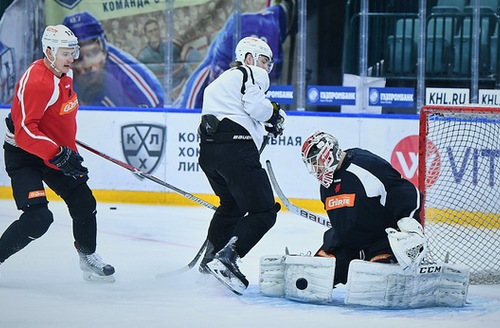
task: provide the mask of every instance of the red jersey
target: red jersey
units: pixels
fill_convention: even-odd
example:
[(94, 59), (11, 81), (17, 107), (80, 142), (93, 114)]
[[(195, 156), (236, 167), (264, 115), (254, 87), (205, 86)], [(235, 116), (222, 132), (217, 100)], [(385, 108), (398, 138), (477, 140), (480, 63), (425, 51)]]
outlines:
[(15, 142), (22, 149), (43, 159), (46, 165), (58, 169), (47, 161), (53, 157), (60, 151), (59, 146), (65, 146), (77, 151), (75, 141), (77, 128), (76, 119), (78, 104), (77, 96), (73, 88), (72, 70), (60, 78), (53, 74), (45, 65), (43, 59), (41, 59), (32, 63), (19, 80), (16, 86), (15, 95), (11, 109), (11, 114), (15, 129)]

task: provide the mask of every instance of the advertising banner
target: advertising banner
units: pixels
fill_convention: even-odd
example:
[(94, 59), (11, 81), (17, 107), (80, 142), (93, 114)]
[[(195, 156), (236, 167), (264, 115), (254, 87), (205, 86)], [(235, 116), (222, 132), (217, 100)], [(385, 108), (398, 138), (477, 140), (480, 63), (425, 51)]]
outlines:
[(266, 95), (271, 101), (273, 101), (277, 102), (281, 104), (294, 104), (294, 88), (293, 86), (283, 85), (272, 85)]
[[(199, 144), (197, 130), (200, 119), (199, 111), (164, 110), (124, 108), (109, 110), (93, 108), (81, 108), (78, 113), (78, 132), (77, 139), (106, 154), (132, 165), (190, 193), (214, 194), (198, 164)], [(303, 141), (313, 132), (321, 130), (337, 136), (342, 149), (354, 147), (366, 148), (388, 160), (407, 178), (415, 182), (417, 177), (418, 131), (418, 120), (416, 116), (327, 114), (317, 113), (302, 113), (289, 111), (285, 135), (271, 141), (264, 150), (260, 160), (264, 166), (267, 159), (271, 161), (279, 183), (287, 196), (291, 198), (319, 199), (319, 182), (307, 172), (301, 158), (301, 149)], [(165, 188), (148, 180), (141, 179), (130, 172), (83, 149), (79, 150), (85, 160), (83, 164), (89, 168), (89, 183), (94, 190), (167, 191)], [(0, 177), (0, 186), (10, 186), (9, 178), (5, 172)], [(0, 109), (0, 117), (6, 117), (8, 109)], [(0, 134), (5, 134), (5, 125), (0, 123)], [(3, 168), (3, 152), (0, 152), (0, 161)]]
[(283, 45), (291, 33), (297, 33), (291, 27), (296, 16), (289, 1), (270, 6), (267, 1), (241, 1), (241, 10), (235, 15), (234, 0), (181, 0), (177, 1), (155, 0), (125, 0), (115, 1), (93, 0), (57, 0), (45, 2), (45, 24), (63, 24), (69, 27), (79, 39), (81, 50), (79, 59), (73, 63), (75, 86), (81, 105), (89, 106), (159, 108), (163, 107), (188, 109), (201, 108), (203, 91), (208, 84), (229, 68), (234, 59), (234, 48), (238, 41), (233, 39), (236, 35), (257, 37), (267, 42), (273, 51), (274, 68), (270, 74), (272, 84), (279, 84), (284, 69), (291, 66), (283, 64), (284, 54)]
[(413, 108), (415, 103), (414, 102), (414, 88), (397, 88), (389, 87), (387, 88), (369, 88), (369, 105), (372, 106), (395, 107), (406, 107)]
[(466, 88), (426, 88), (426, 105), (465, 105), (470, 103), (469, 96), (470, 98), (470, 90)]
[(316, 86), (308, 86), (307, 95), (308, 105), (326, 105), (330, 106), (335, 105), (356, 105), (356, 87), (329, 86)]

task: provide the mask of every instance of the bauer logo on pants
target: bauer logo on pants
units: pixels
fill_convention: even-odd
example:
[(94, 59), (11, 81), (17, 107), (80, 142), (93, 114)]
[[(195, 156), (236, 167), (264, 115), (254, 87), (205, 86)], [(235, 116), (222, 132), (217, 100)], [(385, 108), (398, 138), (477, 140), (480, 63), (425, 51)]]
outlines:
[(149, 174), (152, 173), (159, 163), (163, 153), (166, 133), (166, 127), (162, 125), (139, 123), (137, 124), (129, 124), (121, 127), (122, 144), (123, 150), (127, 163)]

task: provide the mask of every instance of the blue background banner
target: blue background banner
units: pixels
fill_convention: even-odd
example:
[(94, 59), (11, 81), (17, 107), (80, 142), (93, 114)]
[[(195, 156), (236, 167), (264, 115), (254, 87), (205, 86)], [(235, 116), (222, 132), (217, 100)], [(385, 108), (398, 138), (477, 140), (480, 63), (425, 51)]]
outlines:
[(395, 107), (414, 107), (414, 88), (369, 88), (369, 105), (372, 106)]
[(291, 85), (271, 85), (268, 92), (267, 91), (267, 95), (271, 101), (273, 101), (277, 102), (281, 104), (294, 104), (294, 87)]
[(308, 87), (307, 94), (307, 103), (310, 105), (356, 105), (356, 87), (330, 86), (315, 86), (313, 85)]

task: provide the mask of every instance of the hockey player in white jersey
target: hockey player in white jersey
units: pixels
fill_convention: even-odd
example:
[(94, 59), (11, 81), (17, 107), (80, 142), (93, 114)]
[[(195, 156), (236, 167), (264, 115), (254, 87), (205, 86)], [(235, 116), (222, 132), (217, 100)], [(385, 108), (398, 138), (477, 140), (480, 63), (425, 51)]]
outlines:
[(201, 137), (199, 163), (216, 195), (220, 198), (220, 204), (211, 221), (208, 231), (209, 245), (200, 266), (200, 272), (212, 274), (227, 287), (237, 294), (242, 294), (248, 285), (248, 281), (238, 268), (237, 261), (248, 253), (274, 224), (281, 205), (275, 202), (271, 186), (266, 171), (261, 167), (259, 150), (263, 143), (265, 134), (269, 133), (276, 137), (283, 133), (286, 114), (277, 104), (268, 100), (265, 96), (270, 84), (269, 74), (273, 65), (273, 54), (268, 44), (258, 38), (246, 37), (240, 41), (236, 47), (236, 61), (231, 64), (231, 68), (223, 73), (205, 89), (201, 121), (199, 132)]

